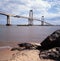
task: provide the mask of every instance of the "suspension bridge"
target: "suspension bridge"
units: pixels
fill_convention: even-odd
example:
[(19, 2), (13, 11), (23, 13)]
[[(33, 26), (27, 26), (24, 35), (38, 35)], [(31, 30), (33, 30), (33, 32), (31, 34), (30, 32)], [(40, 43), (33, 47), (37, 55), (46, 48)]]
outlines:
[[(32, 26), (33, 25), (33, 22), (35, 19), (36, 21), (40, 21), (42, 23), (39, 25), (44, 26), (46, 24), (46, 25), (53, 25), (45, 21), (44, 21), (44, 16), (41, 17), (41, 20), (36, 18), (33, 18), (33, 10), (31, 10), (29, 11), (29, 17), (26, 17), (26, 16), (20, 16), (20, 15), (12, 15), (12, 14), (8, 14), (8, 13), (0, 12), (1, 15), (7, 16), (7, 24), (5, 25), (10, 26), (11, 25), (11, 22), (10, 22), (10, 17), (15, 17), (15, 18), (24, 18), (24, 19), (28, 19), (28, 25), (31, 25)], [(44, 24), (44, 23), (46, 23)]]

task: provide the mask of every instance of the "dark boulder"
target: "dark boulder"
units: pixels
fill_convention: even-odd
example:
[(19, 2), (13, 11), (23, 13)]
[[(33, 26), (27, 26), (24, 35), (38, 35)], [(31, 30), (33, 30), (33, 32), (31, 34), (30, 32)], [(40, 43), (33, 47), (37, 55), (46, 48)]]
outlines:
[(26, 49), (30, 50), (37, 49), (35, 48), (39, 45), (38, 44), (28, 43), (22, 43), (18, 44), (18, 47), (14, 47), (10, 50), (13, 51), (18, 50), (19, 51), (26, 50)]
[(48, 50), (55, 47), (60, 47), (60, 30), (57, 30), (54, 32), (44, 40), (41, 42), (41, 46), (38, 46), (37, 49), (44, 50)]
[(17, 45), (20, 47), (25, 47), (25, 49), (32, 49), (30, 48), (34, 47), (34, 45), (30, 43), (22, 43)]

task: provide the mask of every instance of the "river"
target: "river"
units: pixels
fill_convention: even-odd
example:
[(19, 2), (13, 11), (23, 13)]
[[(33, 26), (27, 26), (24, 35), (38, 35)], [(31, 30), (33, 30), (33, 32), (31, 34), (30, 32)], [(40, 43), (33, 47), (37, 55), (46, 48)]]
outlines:
[(42, 41), (48, 36), (55, 31), (59, 29), (60, 29), (60, 26), (0, 26), (0, 41), (14, 41), (27, 42), (41, 42)]

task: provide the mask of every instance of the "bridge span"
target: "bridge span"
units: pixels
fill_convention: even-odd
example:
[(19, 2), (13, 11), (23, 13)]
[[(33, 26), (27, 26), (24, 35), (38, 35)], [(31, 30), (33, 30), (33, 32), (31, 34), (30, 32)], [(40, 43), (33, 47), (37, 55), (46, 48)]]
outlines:
[(5, 25), (10, 26), (11, 25), (10, 18), (11, 17), (19, 18), (23, 18), (28, 19), (28, 25), (33, 25), (33, 22), (34, 20), (39, 21), (41, 22), (41, 26), (44, 26), (44, 23), (48, 25), (53, 25), (45, 21), (44, 20), (44, 16), (41, 17), (41, 20), (36, 18), (33, 18), (33, 10), (30, 10), (29, 13), (29, 17), (17, 15), (7, 14), (9, 13), (0, 12), (1, 15), (3, 15), (7, 16), (7, 24)]

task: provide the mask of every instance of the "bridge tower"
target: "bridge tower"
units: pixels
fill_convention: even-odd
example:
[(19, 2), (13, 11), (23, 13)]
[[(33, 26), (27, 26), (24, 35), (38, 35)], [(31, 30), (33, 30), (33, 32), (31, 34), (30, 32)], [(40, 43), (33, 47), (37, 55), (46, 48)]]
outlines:
[(41, 24), (43, 27), (44, 23), (44, 16), (42, 16), (41, 19)]
[(10, 22), (10, 17), (11, 16), (7, 15), (7, 24), (5, 25), (10, 26), (11, 25)]
[(28, 25), (33, 25), (33, 10), (30, 10), (29, 13)]

